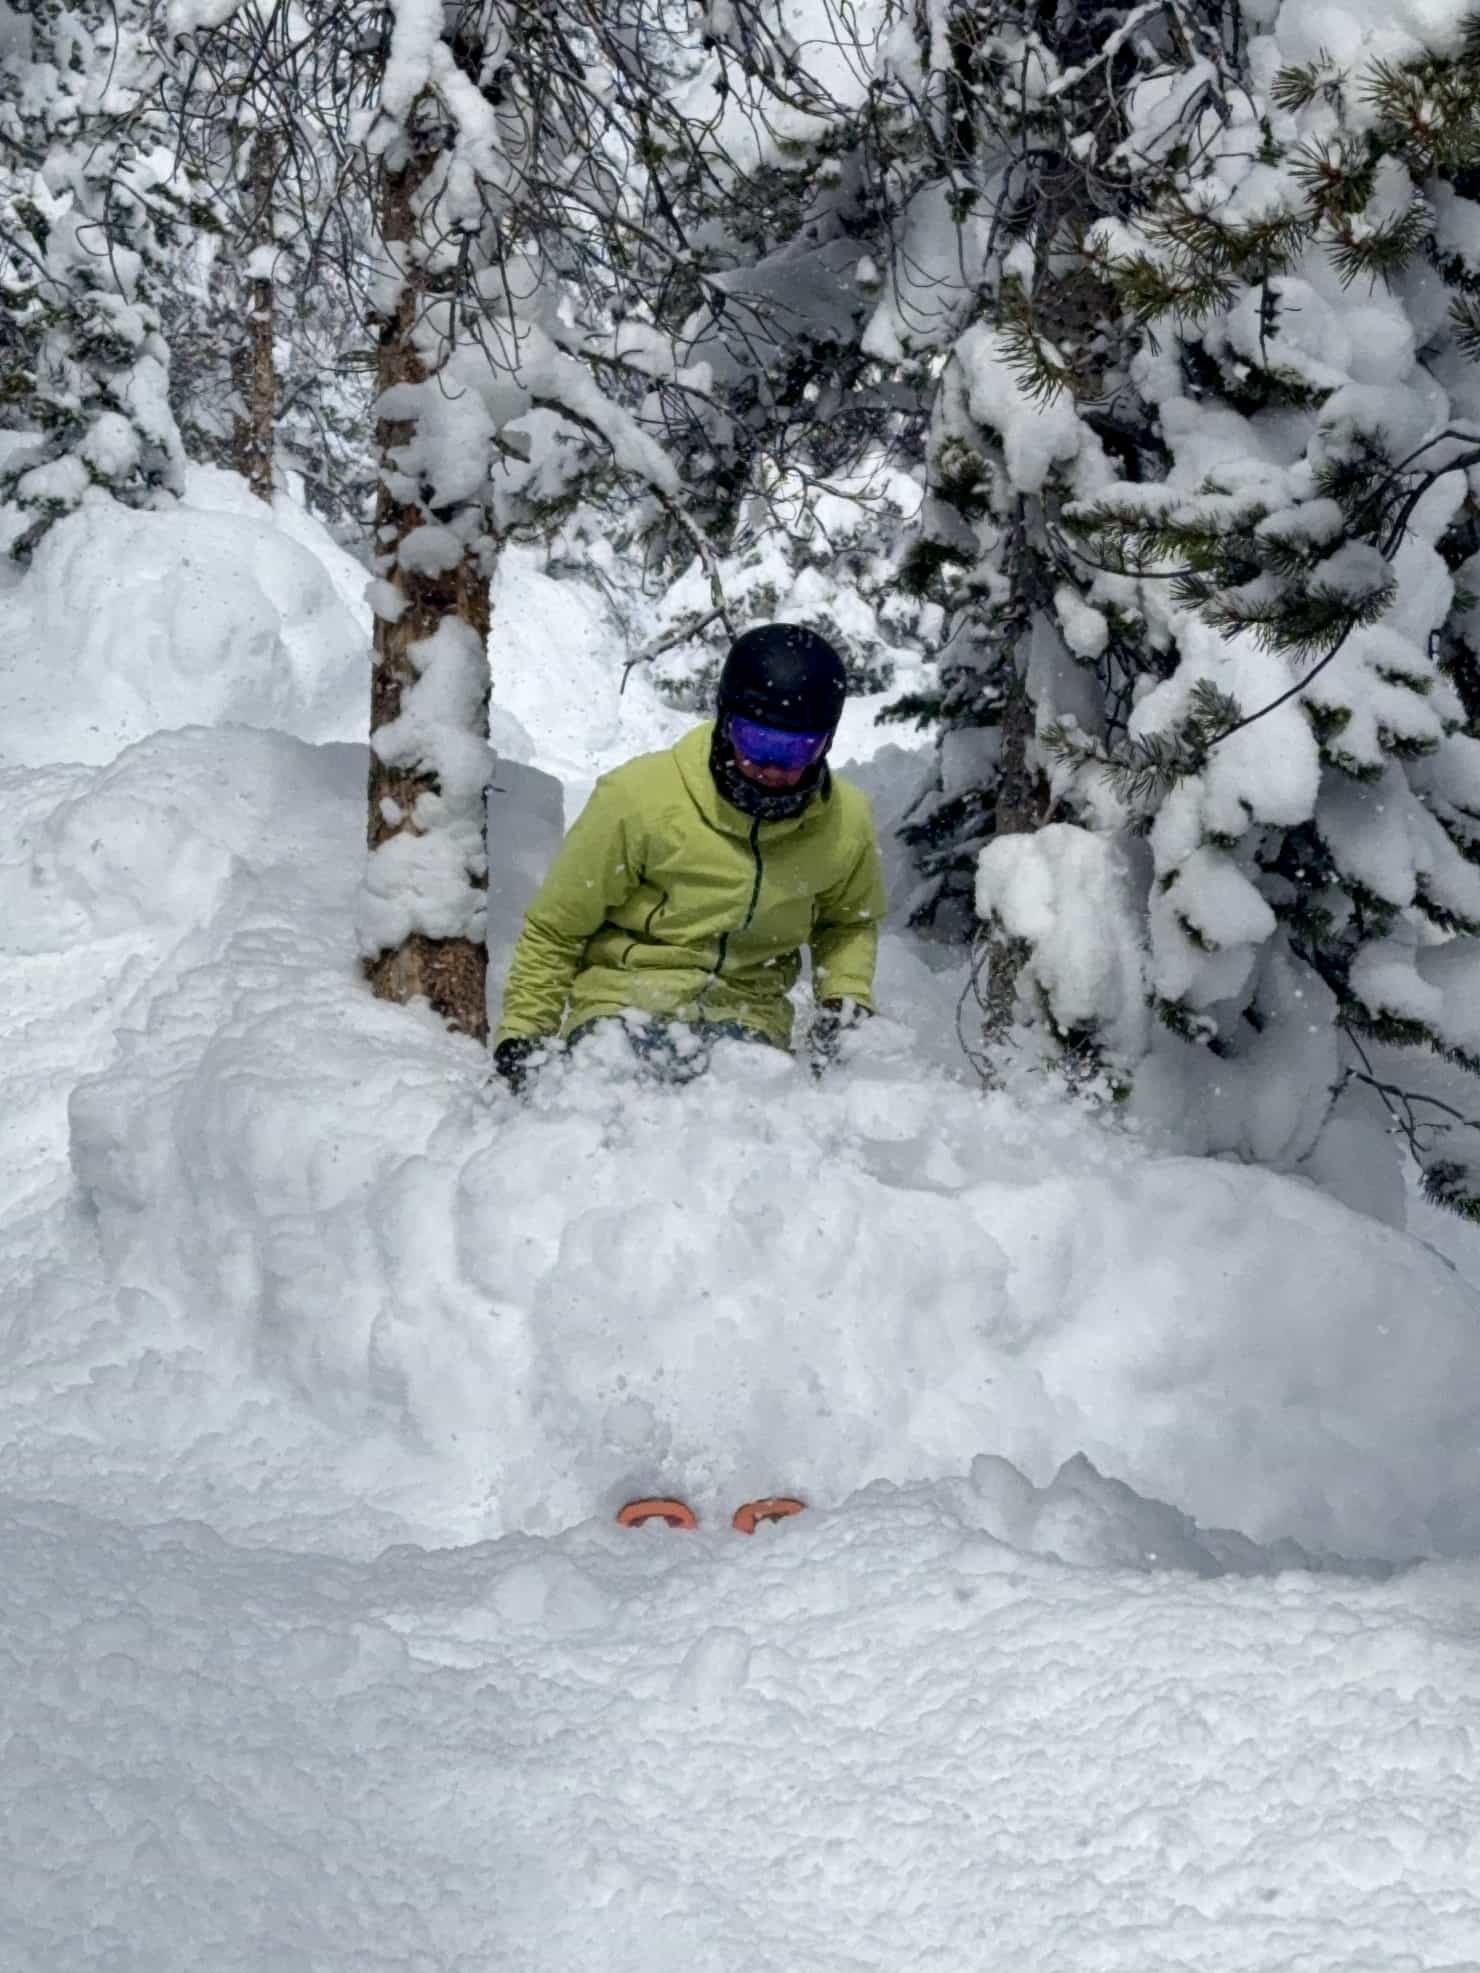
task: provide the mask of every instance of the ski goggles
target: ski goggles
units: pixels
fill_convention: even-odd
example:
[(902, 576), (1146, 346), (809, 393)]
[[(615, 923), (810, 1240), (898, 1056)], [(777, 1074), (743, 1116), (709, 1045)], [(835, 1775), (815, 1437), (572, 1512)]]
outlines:
[(728, 722), (728, 735), (737, 754), (754, 765), (780, 768), (792, 771), (804, 769), (819, 760), (825, 752), (831, 738), (831, 732), (797, 733), (755, 722), (739, 716), (731, 716)]

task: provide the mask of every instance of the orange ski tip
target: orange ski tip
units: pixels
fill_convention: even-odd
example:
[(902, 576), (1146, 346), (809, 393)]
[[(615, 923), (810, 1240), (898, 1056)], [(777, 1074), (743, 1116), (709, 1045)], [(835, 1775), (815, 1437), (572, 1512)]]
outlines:
[(619, 1525), (630, 1528), (639, 1527), (654, 1519), (676, 1529), (695, 1530), (698, 1526), (697, 1517), (684, 1501), (674, 1498), (650, 1497), (633, 1500), (618, 1510), (616, 1518)]
[(797, 1498), (780, 1496), (762, 1498), (744, 1503), (735, 1512), (732, 1518), (732, 1526), (739, 1534), (752, 1535), (761, 1523), (778, 1521), (803, 1513), (806, 1504)]

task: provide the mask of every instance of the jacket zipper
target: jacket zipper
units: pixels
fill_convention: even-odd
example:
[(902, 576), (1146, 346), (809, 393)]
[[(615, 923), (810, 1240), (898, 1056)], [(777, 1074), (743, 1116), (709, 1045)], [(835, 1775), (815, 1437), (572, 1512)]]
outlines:
[(758, 817), (753, 821), (750, 838), (750, 846), (755, 865), (755, 873), (750, 900), (745, 916), (739, 929), (742, 933), (748, 928), (754, 916), (758, 901), (763, 875), (763, 865), (759, 847), (759, 832), (762, 820)]
[(749, 842), (755, 866), (753, 885), (747, 910), (739, 926), (725, 931), (720, 939), (715, 963), (701, 998), (701, 1004), (722, 971), (732, 931), (744, 932), (753, 920), (758, 901), (763, 875), (763, 864), (759, 847), (759, 832), (762, 818), (757, 817), (752, 823)]

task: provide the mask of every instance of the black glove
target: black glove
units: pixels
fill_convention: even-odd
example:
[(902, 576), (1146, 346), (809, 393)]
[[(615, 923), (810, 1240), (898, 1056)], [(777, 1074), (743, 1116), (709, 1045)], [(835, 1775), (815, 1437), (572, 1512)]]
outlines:
[(509, 1037), (496, 1045), (493, 1054), (493, 1065), (496, 1073), (516, 1096), (523, 1093), (547, 1051), (548, 1036)]
[(809, 1039), (814, 1076), (821, 1077), (838, 1058), (843, 1034), (857, 1027), (872, 1011), (853, 999), (829, 999), (818, 1003), (813, 1018)]

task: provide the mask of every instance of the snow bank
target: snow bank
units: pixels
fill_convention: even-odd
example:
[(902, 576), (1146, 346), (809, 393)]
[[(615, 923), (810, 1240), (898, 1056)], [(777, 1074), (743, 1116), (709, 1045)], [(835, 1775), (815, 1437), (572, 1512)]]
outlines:
[[(1065, 1108), (990, 1100), (944, 1071), (960, 972), (892, 934), (881, 952), (882, 1016), (821, 1087), (778, 1055), (723, 1049), (707, 1082), (663, 1092), (591, 1058), (551, 1072), (525, 1108), (488, 1084), (486, 1057), (421, 1012), (377, 1004), (358, 981), (351, 914), (363, 863), (364, 751), (236, 728), (160, 733), (103, 765), (0, 770), (0, 1576), (0, 1963), (27, 1969), (359, 1973), (366, 1967), (793, 1973), (994, 1965), (1245, 1973), (1468, 1966), (1480, 1925), (1472, 1736), (1480, 1588), (1474, 1563), (1351, 1568), (1308, 1552), (1480, 1554), (1480, 1349), (1472, 1287), (1439, 1255), (1287, 1179), (1167, 1156)], [(561, 817), (550, 777), (505, 761), (492, 801), (494, 973)], [(619, 1533), (609, 1511), (629, 1488), (680, 1485), (704, 1513), (699, 1535)], [(806, 1517), (743, 1542), (724, 1525), (738, 1496), (780, 1485), (808, 1496)], [(919, 763), (886, 747), (862, 771), (883, 817), (906, 806)]]
[[(422, 1015), (375, 1003), (356, 978), (350, 914), (360, 857), (360, 755), (256, 735), (182, 732), (148, 741), (97, 777), (52, 784), (9, 881), (29, 902), (34, 962), (88, 980), (132, 940), (149, 948), (84, 1034), (83, 1068), (117, 1026), (117, 1050), (71, 1097), (71, 1157), (87, 1226), (41, 1222), (21, 1232), (35, 1310), (18, 1328), (0, 1404), (0, 1486), (33, 1483), (106, 1511), (205, 1514), (220, 1527), (371, 1546), (395, 1527), (444, 1539), (565, 1526), (640, 1488), (679, 1484), (704, 1506), (786, 1484), (826, 1504), (877, 1478), (923, 1481), (994, 1452), (1041, 1482), (1075, 1452), (1202, 1519), (1356, 1554), (1480, 1549), (1480, 1347), (1470, 1291), (1426, 1250), (1292, 1182), (1243, 1168), (1158, 1157), (1062, 1108), (1023, 1109), (923, 1066), (906, 1026), (943, 984), (899, 940), (886, 940), (885, 1017), (863, 1029), (846, 1069), (819, 1088), (787, 1058), (734, 1045), (703, 1084), (666, 1092), (612, 1074), (597, 1050), (550, 1073), (527, 1109), (488, 1084), (484, 1055)], [(101, 1239), (107, 1282), (86, 1288), (84, 1233)]]
[[(1227, 1574), (1204, 1537), (1078, 1469), (1043, 1495), (985, 1461), (968, 1480), (869, 1495), (747, 1542), (726, 1534), (626, 1536), (595, 1522), (547, 1544), (517, 1537), (458, 1551), (395, 1550), (368, 1564), (232, 1548), (198, 1524), (129, 1531), (71, 1511), (0, 1502), (6, 1621), (0, 1700), (0, 1931), (13, 1966), (230, 1973), (517, 1967), (524, 1973), (842, 1973), (912, 1969), (1197, 1967), (1200, 1973), (1470, 1967), (1480, 1926), (1473, 1740), (1480, 1592), (1474, 1567), (1428, 1567), (1399, 1580)], [(1034, 1522), (1094, 1561), (1069, 1568), (1002, 1541), (1002, 1522)]]
[(100, 763), (159, 727), (232, 722), (271, 727), (313, 740), (360, 737), (367, 723), (370, 614), (362, 599), (367, 575), (307, 514), (284, 499), (269, 512), (236, 476), (208, 467), (191, 467), (182, 506), (162, 512), (135, 511), (103, 498), (89, 502), (50, 531), (27, 574), (9, 591), (0, 618), (0, 672), (5, 678), (5, 720), (0, 735), (0, 765), (72, 759)]

